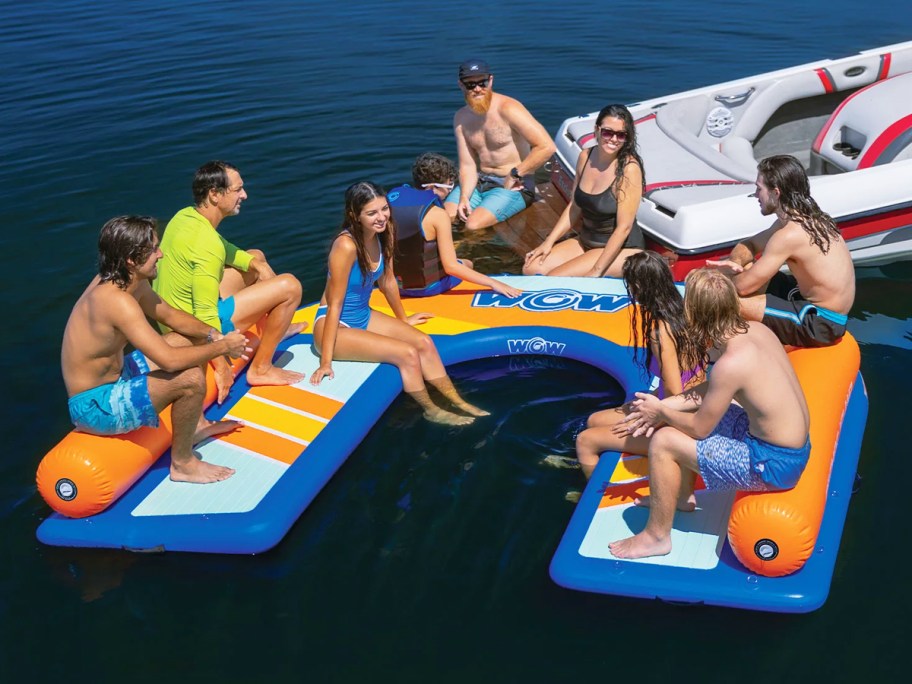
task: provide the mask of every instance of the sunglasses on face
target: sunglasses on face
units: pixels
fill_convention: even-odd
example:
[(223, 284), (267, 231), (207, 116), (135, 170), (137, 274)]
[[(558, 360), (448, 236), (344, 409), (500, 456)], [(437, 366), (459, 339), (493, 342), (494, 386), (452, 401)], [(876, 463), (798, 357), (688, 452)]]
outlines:
[(480, 80), (472, 81), (462, 81), (462, 84), (467, 90), (471, 91), (480, 86), (482, 89), (486, 88), (489, 82), (489, 77)]
[(438, 188), (443, 190), (450, 191), (454, 188), (454, 184), (434, 183), (426, 183), (421, 186), (423, 189)]
[(627, 131), (618, 131), (605, 127), (600, 127), (599, 130), (600, 136), (605, 140), (610, 140), (614, 137), (618, 142), (623, 143), (627, 138)]

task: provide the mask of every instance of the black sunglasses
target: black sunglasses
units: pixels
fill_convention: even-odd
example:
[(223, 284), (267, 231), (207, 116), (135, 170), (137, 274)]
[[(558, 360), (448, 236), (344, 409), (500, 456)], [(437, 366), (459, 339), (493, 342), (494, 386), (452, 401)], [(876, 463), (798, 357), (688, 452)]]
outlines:
[(471, 81), (461, 81), (462, 85), (468, 90), (473, 90), (477, 87), (486, 88), (491, 77), (487, 77), (481, 80)]

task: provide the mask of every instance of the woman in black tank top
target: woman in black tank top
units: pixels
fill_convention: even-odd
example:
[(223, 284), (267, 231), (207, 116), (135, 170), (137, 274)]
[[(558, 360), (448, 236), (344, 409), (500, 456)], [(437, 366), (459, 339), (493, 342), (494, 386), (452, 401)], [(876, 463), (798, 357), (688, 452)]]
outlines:
[[(549, 235), (541, 245), (527, 254), (523, 270), (526, 275), (538, 274), (567, 276), (620, 277), (623, 264), (627, 256), (643, 249), (645, 245), (643, 234), (635, 218), (645, 185), (643, 163), (636, 149), (636, 133), (632, 115), (624, 105), (609, 105), (601, 110), (596, 120), (594, 135), (597, 144), (579, 155), (573, 193), (570, 201)], [(577, 230), (576, 236), (558, 242), (572, 227)]]

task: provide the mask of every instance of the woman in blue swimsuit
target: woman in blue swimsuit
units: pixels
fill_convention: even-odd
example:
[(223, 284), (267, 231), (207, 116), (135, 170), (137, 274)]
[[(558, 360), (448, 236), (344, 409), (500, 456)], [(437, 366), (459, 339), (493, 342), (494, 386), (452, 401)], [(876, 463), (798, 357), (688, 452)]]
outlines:
[[(432, 339), (413, 327), (429, 320), (430, 314), (418, 313), (407, 316), (401, 302), (393, 268), (395, 229), (385, 191), (373, 183), (359, 182), (349, 187), (345, 194), (345, 214), (341, 231), (334, 241), (329, 254), (328, 280), (314, 324), (314, 343), (321, 356), (320, 365), (309, 380), (316, 386), (325, 378), (333, 378), (332, 359), (389, 363), (399, 368), (404, 390), (418, 402), (429, 421), (462, 426), (488, 413), (468, 403), (461, 398), (448, 376)], [(369, 308), (370, 296), (375, 283), (384, 295), (395, 318)], [(426, 384), (432, 385), (462, 414), (440, 408), (430, 397)]]
[[(652, 250), (632, 254), (624, 263), (623, 274), (631, 304), (635, 304), (631, 321), (631, 332), (634, 359), (647, 377), (654, 375), (660, 379), (655, 393), (661, 398), (678, 394), (703, 381), (704, 375), (699, 353), (688, 331), (684, 310), (683, 298), (677, 289), (671, 272), (665, 260)], [(578, 435), (576, 445), (578, 459), (587, 478), (598, 463), (599, 455), (605, 451), (622, 451), (643, 455), (648, 454), (648, 437), (631, 437), (624, 421), (629, 413), (630, 404), (597, 412), (588, 417), (587, 428)], [(693, 482), (691, 478), (689, 491), (688, 496), (692, 494)]]
[[(540, 246), (527, 253), (523, 270), (526, 275), (583, 276), (620, 276), (625, 258), (645, 247), (643, 234), (635, 219), (645, 185), (643, 163), (636, 149), (636, 130), (630, 111), (624, 105), (609, 105), (601, 110), (596, 120), (594, 135), (597, 144), (579, 155), (573, 192), (570, 201), (549, 235)], [(572, 227), (578, 228), (577, 236), (558, 242)]]

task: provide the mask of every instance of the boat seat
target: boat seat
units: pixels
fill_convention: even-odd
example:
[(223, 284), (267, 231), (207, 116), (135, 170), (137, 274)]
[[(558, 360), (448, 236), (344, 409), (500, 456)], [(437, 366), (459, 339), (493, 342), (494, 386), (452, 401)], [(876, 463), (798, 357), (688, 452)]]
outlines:
[(743, 111), (734, 126), (731, 134), (745, 139), (751, 143), (755, 142), (763, 127), (782, 106), (792, 101), (826, 93), (824, 87), (814, 70), (795, 74), (773, 82), (759, 90), (749, 98)]
[(709, 141), (698, 137), (704, 128), (707, 114), (718, 104), (707, 96), (701, 95), (670, 103), (658, 111), (655, 120), (659, 129), (666, 135), (692, 155), (706, 164), (716, 171), (732, 179), (753, 183), (756, 177), (756, 162), (747, 160), (742, 153), (733, 158), (724, 154)]
[(757, 162), (751, 142), (747, 139), (737, 135), (731, 134), (722, 141), (720, 148), (721, 153), (731, 159), (746, 169), (753, 168), (756, 172)]

